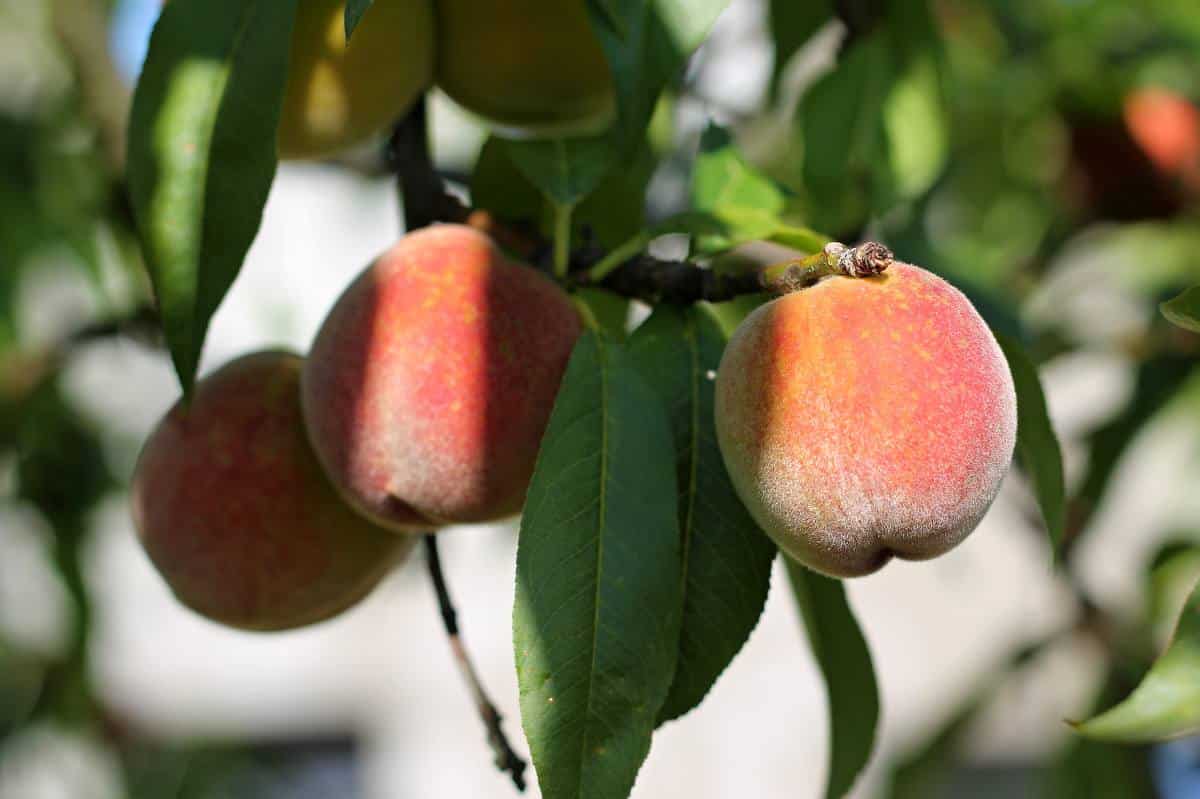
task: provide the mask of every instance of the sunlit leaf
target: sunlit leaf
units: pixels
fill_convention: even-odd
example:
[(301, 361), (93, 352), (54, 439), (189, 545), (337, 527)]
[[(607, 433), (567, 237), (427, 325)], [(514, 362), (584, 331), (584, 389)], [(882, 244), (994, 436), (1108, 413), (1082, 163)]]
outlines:
[(146, 260), (175, 367), (185, 391), (191, 387), (210, 319), (240, 270), (244, 256), (257, 233), (277, 162), (276, 134), (287, 74), (290, 39), (296, 0), (174, 0), (165, 6), (151, 38), (147, 59), (135, 93), (129, 133), (128, 180)]

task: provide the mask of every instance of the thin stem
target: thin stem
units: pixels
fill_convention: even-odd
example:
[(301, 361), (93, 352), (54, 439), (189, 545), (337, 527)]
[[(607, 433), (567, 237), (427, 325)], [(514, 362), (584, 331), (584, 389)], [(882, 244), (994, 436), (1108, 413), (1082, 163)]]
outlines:
[(643, 251), (649, 244), (652, 236), (647, 232), (641, 232), (611, 251), (588, 269), (586, 278), (593, 283), (599, 283), (623, 264)]
[(524, 775), (527, 764), (512, 748), (503, 732), (501, 724), (502, 718), (495, 706), (486, 694), (473, 663), (460, 636), (456, 611), (452, 602), (441, 566), (436, 533), (424, 535), (428, 569), (436, 594), (443, 622), (457, 667), (470, 692), (487, 732), (488, 741), (493, 751), (497, 767), (511, 775), (512, 781), (518, 790), (523, 792), (526, 786)]
[(571, 221), (574, 206), (570, 204), (556, 204), (554, 206), (555, 224), (553, 242), (553, 262), (555, 276), (561, 280), (565, 280), (568, 273), (570, 258)]
[(446, 194), (441, 178), (434, 168), (429, 146), (426, 101), (422, 95), (396, 126), (388, 145), (388, 158), (397, 175), (399, 192), (403, 207), (404, 230), (411, 231), (445, 219)]

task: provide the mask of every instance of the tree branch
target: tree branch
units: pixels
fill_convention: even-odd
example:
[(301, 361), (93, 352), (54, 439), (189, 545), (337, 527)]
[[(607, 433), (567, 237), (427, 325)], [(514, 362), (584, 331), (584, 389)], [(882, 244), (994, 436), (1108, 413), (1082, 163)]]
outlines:
[[(479, 217), (448, 192), (433, 163), (429, 146), (426, 100), (423, 95), (396, 125), (388, 144), (387, 157), (397, 176), (398, 188), (404, 211), (404, 228), (411, 231), (440, 222), (475, 223), (476, 228), (491, 223), (491, 216)], [(456, 611), (451, 600), (441, 564), (436, 533), (432, 532), (424, 536), (429, 575), (436, 594), (443, 623), (455, 662), (484, 724), (497, 768), (510, 774), (512, 781), (519, 791), (524, 791), (526, 785), (524, 774), (527, 764), (511, 747), (501, 727), (502, 717), (488, 696), (460, 636)]]
[(432, 533), (424, 536), (429, 574), (435, 590), (443, 622), (455, 661), (461, 675), (467, 684), (480, 716), (486, 728), (488, 741), (493, 751), (495, 764), (501, 770), (509, 773), (514, 784), (520, 792), (527, 786), (523, 774), (528, 765), (511, 747), (501, 727), (502, 717), (486, 693), (460, 636), (456, 611), (452, 603), (441, 566), (436, 534)]

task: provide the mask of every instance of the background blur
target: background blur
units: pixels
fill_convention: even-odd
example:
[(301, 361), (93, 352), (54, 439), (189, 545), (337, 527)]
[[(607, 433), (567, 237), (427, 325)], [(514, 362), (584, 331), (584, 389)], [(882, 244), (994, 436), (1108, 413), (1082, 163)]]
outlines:
[[(898, 563), (848, 585), (879, 669), (884, 712), (877, 755), (854, 796), (1200, 797), (1200, 745), (1185, 740), (1151, 750), (1080, 744), (1062, 723), (1127, 693), (1154, 655), (1198, 565), (1175, 557), (1177, 541), (1200, 543), (1200, 386), (1193, 374), (1200, 341), (1162, 321), (1155, 304), (1200, 279), (1200, 9), (1193, 0), (984, 0), (932, 3), (946, 52), (904, 76), (886, 108), (887, 141), (835, 195), (807, 198), (797, 101), (828, 69), (844, 31), (828, 22), (795, 54), (777, 60), (768, 0), (735, 0), (655, 121), (656, 145), (674, 152), (654, 176), (647, 213), (657, 218), (681, 207), (694, 143), (708, 118), (732, 127), (749, 159), (798, 192), (812, 226), (853, 240), (866, 233), (965, 286), (992, 323), (1023, 335), (1039, 360), (1072, 494), (1065, 572), (1056, 573), (1027, 482), (1014, 471), (981, 528), (959, 549), (929, 564)], [(119, 180), (125, 106), (159, 0), (0, 0), (0, 798), (512, 797), (512, 786), (492, 766), (481, 727), (451, 660), (419, 553), (361, 606), (334, 621), (295, 634), (249, 635), (214, 626), (176, 604), (135, 541), (123, 491), (143, 437), (177, 396), (177, 382), (142, 310), (148, 297)], [(825, 695), (781, 572), (752, 639), (700, 708), (657, 735), (634, 797), (817, 797), (826, 764)], [(258, 238), (235, 288), (214, 320), (202, 371), (267, 344), (304, 349), (341, 288), (400, 233), (396, 193), (371, 150), (341, 164), (281, 166)], [(443, 536), (443, 557), (469, 645), (522, 753), (511, 640), (515, 527), (456, 528)], [(486, 133), (440, 96), (433, 104), (435, 158), (450, 175), (468, 175)]]

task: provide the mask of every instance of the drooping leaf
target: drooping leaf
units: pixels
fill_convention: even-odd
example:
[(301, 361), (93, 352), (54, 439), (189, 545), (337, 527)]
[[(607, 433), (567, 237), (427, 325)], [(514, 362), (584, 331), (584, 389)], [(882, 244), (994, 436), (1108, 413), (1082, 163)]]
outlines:
[(627, 153), (643, 138), (661, 92), (677, 75), (692, 52), (701, 44), (719, 15), (728, 4), (728, 0), (587, 0), (589, 15), (612, 72), (616, 90), (617, 116), (612, 132), (613, 151), (621, 156)]
[(185, 392), (190, 389), (210, 319), (240, 270), (245, 254), (258, 231), (263, 208), (277, 166), (276, 133), (287, 73), (290, 37), (297, 0), (174, 0), (165, 7), (151, 38), (147, 60), (135, 93), (129, 135), (128, 180), (147, 265), (156, 294), (169, 348)]
[(769, 0), (769, 19), (774, 48), (774, 58), (770, 89), (772, 98), (777, 96), (782, 75), (791, 59), (819, 28), (832, 19), (833, 11), (831, 0), (807, 0), (800, 2), (793, 0)]
[(681, 567), (672, 436), (664, 408), (620, 347), (601, 333), (586, 332), (575, 348), (546, 432), (521, 522), (514, 610), (514, 639), (523, 724), (544, 797), (606, 799), (627, 796), (650, 745), (651, 734), (674, 672), (681, 597)]
[(1089, 720), (1073, 725), (1077, 733), (1093, 739), (1130, 743), (1157, 741), (1200, 732), (1200, 590), (1194, 588), (1182, 611), (1171, 641), (1135, 690), (1122, 702)]
[(775, 546), (749, 515), (731, 485), (717, 443), (713, 418), (714, 380), (726, 339), (717, 322), (700, 308), (679, 308), (662, 304), (630, 337), (629, 353), (668, 410), (674, 435), (683, 555), (684, 591), (678, 662), (671, 690), (660, 714), (660, 722), (676, 718), (696, 707), (744, 644), (757, 623), (766, 600)]
[(1184, 329), (1194, 332), (1200, 332), (1200, 287), (1191, 287), (1172, 299), (1161, 304), (1160, 309), (1165, 318), (1174, 324)]
[(1062, 542), (1065, 512), (1065, 492), (1061, 449), (1050, 420), (1043, 391), (1037, 371), (1020, 342), (1003, 333), (994, 332), (1007, 360), (1016, 390), (1018, 415), (1017, 452), (1023, 466), (1030, 475), (1052, 546), (1056, 548)]
[(810, 645), (825, 682), (828, 699), (830, 726), (829, 750), (830, 757), (825, 796), (829, 799), (845, 796), (872, 754), (879, 715), (879, 695), (873, 664), (868, 646), (846, 597), (841, 581), (826, 577), (803, 567), (782, 555), (786, 566), (798, 608), (803, 618)]
[(345, 8), (344, 20), (345, 36), (347, 42), (349, 42), (355, 29), (365, 14), (373, 4), (373, 0), (347, 0)]

